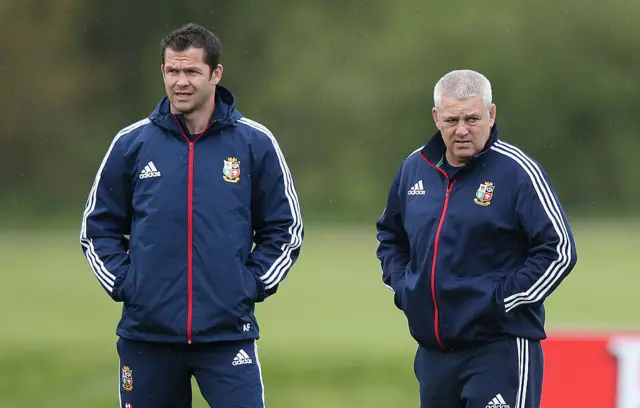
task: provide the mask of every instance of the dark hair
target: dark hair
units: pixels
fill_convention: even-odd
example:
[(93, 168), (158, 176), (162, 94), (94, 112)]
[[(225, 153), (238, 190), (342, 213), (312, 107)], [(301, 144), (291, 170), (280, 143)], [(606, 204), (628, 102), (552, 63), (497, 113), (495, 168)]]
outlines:
[(220, 61), (221, 45), (220, 41), (217, 36), (207, 29), (194, 23), (189, 23), (173, 31), (164, 38), (161, 42), (162, 63), (165, 64), (165, 53), (167, 48), (180, 52), (185, 50), (191, 47), (204, 49), (204, 61), (211, 69), (211, 73), (217, 67)]

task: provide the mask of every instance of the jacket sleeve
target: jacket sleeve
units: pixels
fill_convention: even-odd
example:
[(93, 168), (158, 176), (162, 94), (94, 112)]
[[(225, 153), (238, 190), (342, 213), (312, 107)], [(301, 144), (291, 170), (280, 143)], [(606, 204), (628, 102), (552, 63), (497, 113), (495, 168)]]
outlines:
[(261, 129), (269, 138), (264, 149), (254, 163), (253, 174), (252, 212), (254, 235), (254, 247), (245, 266), (255, 275), (258, 285), (258, 296), (256, 301), (260, 302), (277, 291), (279, 285), (285, 278), (298, 257), (300, 252), (304, 234), (299, 202), (293, 179), (283, 154), (276, 140), (266, 128)]
[(124, 300), (121, 291), (121, 285), (126, 276), (129, 265), (128, 244), (127, 236), (130, 232), (131, 218), (131, 204), (132, 188), (130, 180), (127, 176), (125, 157), (117, 135), (109, 148), (99, 168), (87, 200), (82, 220), (80, 239), (82, 250), (97, 280), (114, 300), (119, 302)]
[(405, 271), (410, 261), (410, 247), (408, 237), (404, 229), (401, 211), (401, 205), (399, 197), (399, 182), (401, 173), (400, 169), (395, 177), (388, 195), (386, 206), (376, 225), (378, 245), (376, 254), (381, 264), (382, 272), (382, 279), (384, 283), (394, 294), (394, 302), (399, 309), (401, 305), (400, 297), (404, 283)]
[(530, 304), (540, 304), (551, 294), (573, 269), (577, 261), (575, 242), (565, 214), (549, 178), (541, 167), (529, 159), (526, 168), (529, 177), (521, 186), (516, 200), (516, 212), (528, 246), (527, 258), (519, 269), (503, 278), (498, 285), (498, 301), (504, 305), (504, 309), (507, 313), (519, 306)]

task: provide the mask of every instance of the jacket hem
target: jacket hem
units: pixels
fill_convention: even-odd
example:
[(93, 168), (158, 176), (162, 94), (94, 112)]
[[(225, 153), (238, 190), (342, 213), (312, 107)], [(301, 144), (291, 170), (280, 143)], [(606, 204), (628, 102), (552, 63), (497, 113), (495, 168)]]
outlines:
[[(186, 332), (182, 335), (150, 334), (118, 329), (115, 334), (121, 338), (133, 341), (140, 341), (154, 343), (164, 343), (189, 344)], [(224, 335), (205, 335), (205, 336), (194, 334), (192, 340), (191, 344), (202, 343), (210, 343), (234, 341), (249, 340), (256, 340), (260, 337), (258, 333), (241, 333), (235, 334), (231, 333)]]

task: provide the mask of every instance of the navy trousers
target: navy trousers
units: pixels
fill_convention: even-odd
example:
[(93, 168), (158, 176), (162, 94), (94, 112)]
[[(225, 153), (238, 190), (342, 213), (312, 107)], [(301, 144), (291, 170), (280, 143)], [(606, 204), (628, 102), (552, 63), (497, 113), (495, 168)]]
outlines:
[(449, 351), (427, 349), (419, 347), (415, 357), (414, 368), (420, 387), (420, 408), (540, 408), (543, 377), (543, 354), (540, 342), (516, 338), (495, 341), (472, 348)]
[(195, 377), (203, 397), (212, 408), (264, 408), (264, 389), (256, 342), (252, 340), (189, 345), (183, 344), (149, 343), (128, 340), (120, 338), (117, 343), (117, 348), (120, 359), (120, 382), (119, 387), (121, 408), (190, 408), (192, 404), (191, 377)]

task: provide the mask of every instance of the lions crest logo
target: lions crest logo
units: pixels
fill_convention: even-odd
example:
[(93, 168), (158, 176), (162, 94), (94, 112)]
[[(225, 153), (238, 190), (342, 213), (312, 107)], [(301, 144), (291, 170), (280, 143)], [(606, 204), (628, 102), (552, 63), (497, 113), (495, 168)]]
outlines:
[(474, 200), (475, 203), (482, 206), (489, 206), (493, 197), (495, 187), (493, 183), (488, 181), (486, 181), (480, 185), (476, 193)]
[(224, 160), (223, 173), (223, 179), (228, 182), (233, 183), (237, 183), (240, 179), (240, 162), (236, 157), (230, 157), (226, 160)]
[(123, 366), (122, 369), (122, 388), (126, 391), (132, 391), (133, 389), (133, 385), (132, 370), (127, 366)]

